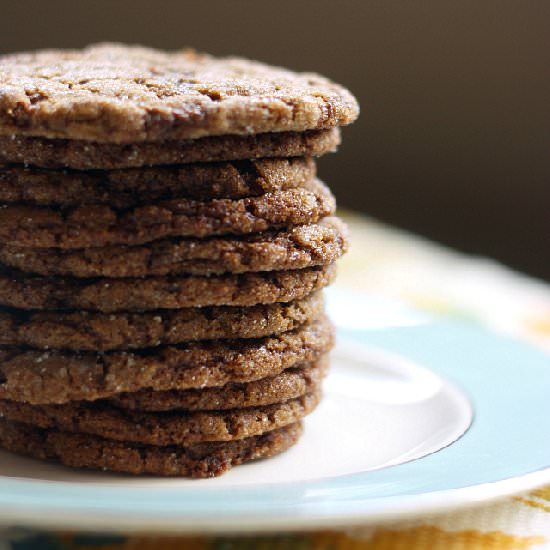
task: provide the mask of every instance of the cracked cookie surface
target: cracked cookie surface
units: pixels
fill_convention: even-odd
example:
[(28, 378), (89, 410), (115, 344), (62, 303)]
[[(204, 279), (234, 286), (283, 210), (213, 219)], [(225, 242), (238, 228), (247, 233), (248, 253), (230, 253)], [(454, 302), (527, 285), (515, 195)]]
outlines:
[(259, 196), (240, 199), (215, 199), (208, 201), (197, 201), (185, 198), (168, 200), (127, 210), (119, 211), (106, 205), (86, 206), (64, 209), (14, 204), (3, 205), (0, 211), (0, 238), (4, 243), (21, 247), (70, 249), (114, 245), (137, 245), (168, 237), (196, 237), (201, 238), (223, 235), (245, 235), (317, 222), (335, 212), (335, 200), (328, 187), (318, 180), (314, 180), (303, 187), (279, 191)]
[(325, 316), (297, 329), (274, 336), (251, 340), (231, 340), (199, 342), (129, 352), (117, 351), (102, 353), (84, 352), (42, 351), (11, 347), (0, 348), (0, 398), (37, 404), (58, 404), (82, 400), (94, 400), (146, 389), (157, 390), (181, 390), (223, 386), (230, 382), (240, 383), (253, 381), (276, 375), (289, 368), (295, 368), (318, 360), (333, 347), (335, 330)]
[(47, 276), (62, 275), (81, 278), (104, 277), (137, 277), (184, 274), (206, 275), (303, 269), (307, 267), (330, 264), (348, 250), (347, 227), (339, 218), (328, 217), (315, 224), (299, 226), (292, 229), (247, 236), (203, 239), (166, 239), (138, 246), (115, 246), (72, 250), (31, 248), (0, 245), (0, 262), (15, 269)]
[(108, 400), (114, 405), (125, 409), (143, 411), (157, 412), (175, 410), (222, 410), (269, 405), (297, 398), (317, 390), (328, 370), (329, 362), (327, 355), (314, 363), (298, 368), (288, 369), (275, 376), (242, 384), (230, 383), (218, 388), (210, 388), (183, 390), (154, 391), (150, 390), (142, 390), (138, 392), (120, 394)]
[(249, 461), (273, 456), (284, 451), (297, 442), (302, 432), (301, 423), (292, 424), (280, 429), (244, 439), (226, 442), (200, 443), (184, 447), (171, 446), (165, 447), (142, 445), (110, 440), (100, 437), (53, 430), (46, 430), (20, 423), (0, 419), (0, 446), (10, 451), (44, 460), (54, 460), (71, 467), (113, 471), (134, 474), (150, 474), (168, 476), (183, 476), (201, 478), (218, 476), (226, 472), (232, 467)]
[(18, 136), (0, 136), (0, 164), (19, 164), (47, 168), (87, 170), (117, 169), (197, 163), (268, 158), (317, 157), (335, 151), (340, 143), (340, 132), (337, 128), (329, 130), (313, 130), (299, 133), (295, 132), (268, 133), (245, 136), (232, 135), (208, 137), (195, 140), (154, 142), (120, 144), (108, 144), (76, 140), (54, 140), (41, 138)]
[(223, 411), (165, 412), (154, 413), (124, 410), (102, 402), (75, 402), (62, 405), (30, 405), (13, 401), (0, 400), (0, 416), (9, 420), (32, 425), (44, 429), (56, 429), (73, 433), (88, 434), (102, 437), (113, 440), (160, 446), (182, 446), (205, 442), (238, 440), (257, 435), (297, 422), (314, 410), (320, 399), (320, 390), (285, 402), (266, 406)]
[(280, 302), (288, 302), (305, 297), (313, 292), (329, 285), (335, 277), (336, 269), (334, 264), (291, 271), (279, 271), (255, 273), (231, 274), (215, 276), (165, 276), (141, 278), (116, 278), (83, 279), (33, 276), (0, 267), (0, 305), (27, 310), (86, 310), (110, 313), (121, 311), (145, 311), (161, 309), (176, 309), (194, 307), (223, 306), (250, 306)]
[(72, 207), (83, 205), (108, 205), (117, 209), (126, 209), (162, 200), (181, 198), (204, 200), (220, 198), (239, 199), (302, 186), (314, 179), (316, 172), (313, 158), (291, 158), (263, 159), (157, 167), (148, 167), (114, 170), (79, 171), (75, 170), (52, 170), (14, 165), (0, 166), (0, 203), (22, 203), (31, 205)]
[(354, 122), (359, 110), (355, 98), (344, 88), (317, 74), (295, 72), (236, 57), (217, 58), (188, 49), (170, 52), (119, 44), (95, 44), (81, 50), (48, 50), (0, 55), (0, 133), (4, 135), (16, 134), (104, 142), (160, 141), (170, 139), (194, 139), (206, 136), (230, 134), (247, 134), (329, 128)]
[(18, 346), (49, 350), (59, 349), (79, 351), (101, 351), (145, 348), (194, 341), (218, 339), (259, 338), (295, 329), (305, 323), (321, 316), (323, 309), (323, 296), (318, 292), (299, 300), (290, 302), (244, 307), (233, 307), (189, 308), (177, 310), (161, 310), (149, 312), (108, 314), (88, 312), (49, 312), (13, 310), (0, 311), (0, 345)]

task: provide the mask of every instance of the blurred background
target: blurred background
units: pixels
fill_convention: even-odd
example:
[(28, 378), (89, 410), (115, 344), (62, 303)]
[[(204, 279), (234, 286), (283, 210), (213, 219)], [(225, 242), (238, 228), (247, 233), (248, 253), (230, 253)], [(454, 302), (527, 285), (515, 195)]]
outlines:
[(192, 47), (216, 54), (237, 54), (296, 69), (317, 71), (351, 88), (363, 106), (360, 121), (344, 131), (344, 143), (339, 154), (321, 160), (321, 175), (333, 187), (341, 206), (357, 209), (395, 226), (413, 231), (466, 252), (493, 257), (513, 267), (550, 280), (550, 153), (550, 2), (506, 0), (436, 0), (417, 2), (391, 0), (290, 1), (234, 0), (185, 1), (141, 0), (96, 1), (53, 0), (41, 2), (3, 0), (0, 22), (0, 48), (2, 52), (49, 47), (79, 47), (94, 41), (121, 41), (167, 48)]

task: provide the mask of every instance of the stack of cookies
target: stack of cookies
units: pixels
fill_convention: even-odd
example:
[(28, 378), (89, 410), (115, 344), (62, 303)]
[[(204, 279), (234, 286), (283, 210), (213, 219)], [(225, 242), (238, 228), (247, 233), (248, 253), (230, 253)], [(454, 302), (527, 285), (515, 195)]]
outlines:
[(241, 59), (218, 59), (188, 51), (172, 53), (117, 45), (96, 45), (81, 51), (45, 51), (0, 57), (0, 446), (9, 450), (74, 466), (126, 472), (201, 477), (215, 476), (240, 463), (277, 454), (298, 441), (302, 419), (318, 405), (334, 332), (323, 310), (322, 289), (334, 279), (334, 262), (346, 249), (345, 229), (334, 215), (335, 202), (327, 186), (316, 178), (314, 157), (333, 151), (339, 143), (339, 126), (352, 122), (358, 114), (358, 104), (347, 90), (317, 75), (294, 73)]

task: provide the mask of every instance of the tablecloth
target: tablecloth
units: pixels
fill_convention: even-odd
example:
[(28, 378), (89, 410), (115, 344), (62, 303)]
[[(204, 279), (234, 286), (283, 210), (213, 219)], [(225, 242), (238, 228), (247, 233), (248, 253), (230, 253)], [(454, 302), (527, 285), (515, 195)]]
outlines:
[[(337, 286), (400, 300), (421, 310), (468, 321), (526, 340), (550, 352), (550, 286), (510, 270), (490, 260), (462, 255), (430, 242), (393, 229), (363, 216), (346, 214), (351, 234), (352, 250), (341, 262)], [(480, 507), (393, 524), (353, 528), (349, 530), (253, 537), (190, 537), (104, 536), (69, 533), (35, 533), (22, 529), (5, 532), (0, 536), (0, 550), (98, 550), (199, 550), (289, 549), (308, 550), (388, 550), (529, 549), (550, 548), (550, 486), (529, 493)]]

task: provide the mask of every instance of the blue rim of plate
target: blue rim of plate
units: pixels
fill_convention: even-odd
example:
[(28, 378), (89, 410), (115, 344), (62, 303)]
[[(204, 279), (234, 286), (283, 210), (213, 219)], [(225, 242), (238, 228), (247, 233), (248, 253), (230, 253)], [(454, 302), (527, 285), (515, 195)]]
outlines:
[(338, 329), (340, 337), (407, 357), (459, 386), (471, 400), (475, 413), (471, 427), (457, 442), (435, 453), (413, 461), (379, 470), (288, 484), (217, 489), (212, 487), (177, 491), (166, 487), (151, 489), (5, 478), (0, 480), (0, 524), (39, 527), (111, 531), (216, 532), (289, 530), (352, 525), (368, 521), (381, 521), (443, 511), (521, 492), (550, 482), (550, 360), (548, 355), (526, 344), (462, 322), (434, 319), (429, 322), (415, 326), (377, 330)]

